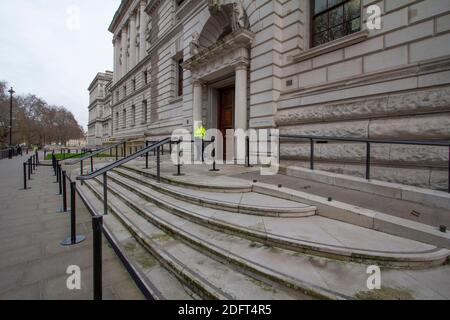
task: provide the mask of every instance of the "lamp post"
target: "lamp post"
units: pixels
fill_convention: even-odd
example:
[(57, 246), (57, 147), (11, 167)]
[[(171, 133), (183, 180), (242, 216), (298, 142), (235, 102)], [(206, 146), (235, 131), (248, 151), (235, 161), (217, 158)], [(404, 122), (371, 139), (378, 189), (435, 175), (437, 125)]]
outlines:
[(9, 142), (10, 150), (9, 155), (10, 153), (10, 158), (12, 158), (12, 148), (11, 150), (12, 144), (12, 109), (13, 95), (15, 92), (12, 87), (11, 88), (8, 92), (10, 93), (10, 116), (9, 133)]

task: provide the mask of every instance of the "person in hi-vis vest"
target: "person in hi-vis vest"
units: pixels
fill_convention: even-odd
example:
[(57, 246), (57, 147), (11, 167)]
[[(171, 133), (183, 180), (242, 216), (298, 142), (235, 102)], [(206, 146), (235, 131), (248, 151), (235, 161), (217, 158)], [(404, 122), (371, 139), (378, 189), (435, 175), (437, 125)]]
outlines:
[(203, 123), (199, 122), (194, 131), (194, 138), (196, 151), (195, 154), (195, 161), (201, 161), (202, 159), (202, 151), (203, 153), (202, 147), (203, 141), (206, 136), (206, 128), (201, 124)]

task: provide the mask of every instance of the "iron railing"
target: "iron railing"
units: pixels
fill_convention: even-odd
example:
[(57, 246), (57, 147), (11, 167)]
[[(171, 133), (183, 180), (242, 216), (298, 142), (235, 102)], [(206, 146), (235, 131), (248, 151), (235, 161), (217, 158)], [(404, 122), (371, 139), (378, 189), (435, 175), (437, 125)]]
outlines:
[(310, 169), (314, 170), (315, 159), (314, 155), (315, 147), (314, 149), (315, 143), (320, 142), (336, 141), (362, 143), (366, 144), (366, 151), (365, 178), (370, 181), (371, 173), (371, 144), (386, 144), (407, 145), (426, 146), (447, 147), (449, 152), (448, 165), (448, 193), (450, 193), (450, 142), (446, 141), (428, 141), (406, 140), (380, 140), (360, 138), (348, 138), (334, 137), (320, 136), (298, 135), (289, 135), (283, 134), (278, 136), (283, 139), (306, 140), (310, 141), (310, 155), (309, 159), (310, 163)]
[[(103, 225), (103, 215), (98, 212), (79, 187), (76, 182), (72, 180), (62, 168), (61, 162), (53, 155), (52, 159), (52, 163), (59, 189), (59, 193), (62, 197), (62, 209), (56, 211), (62, 213), (70, 213), (70, 217), (69, 221), (70, 227), (70, 236), (63, 240), (61, 244), (66, 246), (70, 246), (78, 244), (82, 242), (87, 238), (83, 235), (77, 234), (76, 225), (76, 217), (77, 209), (76, 200), (77, 196), (81, 199), (84, 206), (88, 211), (92, 218), (93, 242), (93, 296), (94, 300), (102, 300), (102, 235), (104, 235), (114, 251), (123, 264), (138, 287), (146, 298), (150, 300), (154, 299), (151, 289), (143, 279), (142, 275), (137, 270), (130, 262), (122, 251), (118, 242), (111, 232)], [(70, 186), (70, 208), (68, 208), (67, 181)]]

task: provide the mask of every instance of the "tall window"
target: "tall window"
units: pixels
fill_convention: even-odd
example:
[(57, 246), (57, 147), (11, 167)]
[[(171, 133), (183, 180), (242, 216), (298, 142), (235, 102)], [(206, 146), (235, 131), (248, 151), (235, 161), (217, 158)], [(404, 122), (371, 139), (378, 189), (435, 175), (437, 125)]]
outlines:
[(149, 72), (145, 71), (143, 72), (144, 84), (148, 84), (148, 73)]
[(136, 107), (133, 105), (131, 109), (131, 125), (134, 126), (135, 126), (136, 122)]
[(312, 20), (312, 46), (317, 46), (353, 33), (359, 31), (361, 28), (361, 0), (312, 0), (311, 10)]
[(123, 111), (122, 127), (125, 128), (126, 128), (126, 121), (127, 113), (125, 108)]
[(148, 109), (147, 100), (144, 100), (142, 104), (143, 121), (143, 123), (147, 123), (148, 119)]
[(125, 98), (127, 94), (127, 87), (125, 86), (123, 86), (123, 95), (124, 93), (123, 97)]
[(133, 78), (132, 83), (133, 92), (136, 91), (136, 80), (134, 79)]
[(181, 59), (177, 61), (177, 96), (179, 96), (179, 97), (183, 95), (183, 69), (181, 64), (183, 63), (183, 59)]
[(116, 112), (115, 125), (115, 130), (118, 130), (119, 126), (119, 112)]

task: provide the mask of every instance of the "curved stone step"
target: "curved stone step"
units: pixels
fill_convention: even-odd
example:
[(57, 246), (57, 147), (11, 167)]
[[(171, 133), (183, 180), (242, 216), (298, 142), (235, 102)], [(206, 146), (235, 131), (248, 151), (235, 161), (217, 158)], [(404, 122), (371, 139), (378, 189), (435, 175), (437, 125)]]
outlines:
[[(220, 262), (174, 238), (168, 233), (154, 225), (134, 211), (113, 194), (109, 194), (108, 204), (110, 212), (115, 215), (144, 247), (181, 281), (203, 298), (224, 300), (233, 299), (255, 299), (262, 300), (285, 299), (306, 299), (311, 298), (301, 293), (276, 283), (268, 283), (247, 275), (236, 270), (225, 263)], [(102, 190), (101, 184), (95, 181), (85, 183), (97, 197), (101, 200)]]
[(183, 218), (223, 232), (231, 233), (267, 244), (300, 252), (336, 259), (375, 264), (391, 267), (399, 267), (420, 268), (443, 264), (447, 261), (450, 251), (414, 241), (386, 234), (376, 231), (317, 216), (299, 219), (285, 218), (257, 217), (250, 215), (236, 215), (235, 213), (207, 208), (181, 201), (125, 178), (115, 173), (110, 173), (110, 179), (142, 198), (153, 203)]
[[(209, 191), (214, 192), (221, 192), (226, 193), (231, 192), (236, 193), (238, 192), (243, 193), (252, 191), (252, 183), (228, 177), (222, 177), (215, 179), (210, 178), (207, 183), (206, 183), (197, 177), (189, 177), (183, 176), (183, 180), (174, 175), (162, 174), (160, 175), (161, 181), (172, 185), (179, 186), (195, 190)], [(141, 175), (155, 180), (157, 175), (150, 170), (137, 168), (136, 166), (130, 164), (126, 164), (120, 167)]]
[[(113, 215), (103, 216), (104, 228), (108, 229), (115, 239), (125, 257), (138, 273), (141, 280), (145, 285), (155, 300), (188, 300), (196, 299), (200, 298), (162, 266), (160, 262), (153, 257), (134, 237), (127, 228), (123, 227), (122, 223)], [(102, 208), (102, 202), (85, 186), (80, 188), (92, 205), (96, 208)]]
[(254, 192), (236, 193), (229, 193), (193, 190), (178, 186), (158, 183), (155, 181), (133, 172), (129, 170), (117, 169), (113, 171), (126, 178), (145, 185), (155, 190), (180, 200), (215, 209), (226, 209), (227, 211), (248, 214), (263, 216), (284, 217), (306, 217), (315, 215), (317, 209), (313, 206), (301, 203), (260, 194)]

